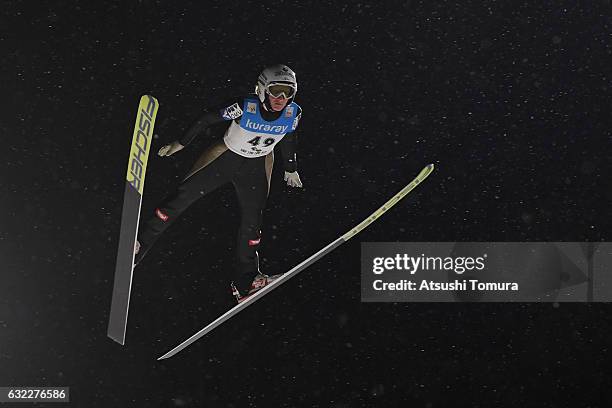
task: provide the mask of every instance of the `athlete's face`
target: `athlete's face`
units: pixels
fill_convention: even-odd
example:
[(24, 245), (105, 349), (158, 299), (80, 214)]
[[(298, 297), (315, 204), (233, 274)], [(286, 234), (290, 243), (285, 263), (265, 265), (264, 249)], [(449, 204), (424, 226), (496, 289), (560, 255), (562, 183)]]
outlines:
[(288, 99), (283, 97), (276, 98), (271, 95), (268, 95), (272, 109), (275, 111), (280, 111), (284, 109), (288, 101)]

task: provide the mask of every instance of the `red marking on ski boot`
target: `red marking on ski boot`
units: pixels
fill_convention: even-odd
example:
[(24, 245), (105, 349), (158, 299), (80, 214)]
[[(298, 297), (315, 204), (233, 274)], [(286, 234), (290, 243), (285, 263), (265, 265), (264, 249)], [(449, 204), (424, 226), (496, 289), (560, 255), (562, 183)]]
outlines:
[(259, 245), (261, 238), (258, 238), (254, 240), (248, 240), (248, 245), (250, 246), (254, 246)]
[(236, 299), (239, 304), (246, 300), (260, 290), (274, 281), (279, 278), (283, 274), (269, 276), (259, 273), (255, 278), (252, 283), (248, 295), (241, 295), (233, 283), (231, 285), (232, 293)]
[(161, 210), (162, 209), (157, 208), (155, 211), (156, 216), (162, 220), (163, 222), (167, 222), (169, 218), (170, 217)]
[(253, 281), (251, 287), (249, 294), (250, 294), (262, 288), (267, 285), (268, 281), (267, 280), (267, 276), (262, 274), (258, 274)]

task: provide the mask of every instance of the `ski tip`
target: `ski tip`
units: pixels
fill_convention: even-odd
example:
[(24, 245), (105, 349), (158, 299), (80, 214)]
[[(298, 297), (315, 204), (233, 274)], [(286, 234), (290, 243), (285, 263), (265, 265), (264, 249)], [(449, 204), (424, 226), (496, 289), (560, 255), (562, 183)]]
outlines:
[(434, 168), (434, 164), (432, 163), (429, 164), (425, 167), (430, 170), (433, 170)]

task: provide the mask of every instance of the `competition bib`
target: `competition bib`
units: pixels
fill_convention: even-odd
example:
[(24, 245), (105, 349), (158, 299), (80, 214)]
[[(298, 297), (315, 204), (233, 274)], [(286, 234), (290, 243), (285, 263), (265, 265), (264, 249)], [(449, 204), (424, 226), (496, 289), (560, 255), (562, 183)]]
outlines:
[(224, 136), (224, 141), (228, 148), (239, 155), (246, 157), (257, 157), (264, 156), (271, 152), (276, 144), (288, 133), (296, 129), (299, 119), (298, 114), (299, 110), (299, 106), (294, 103), (287, 105), (275, 121), (267, 121), (262, 118), (260, 111), (259, 100), (256, 97), (244, 99), (243, 113), (239, 124), (233, 121)]

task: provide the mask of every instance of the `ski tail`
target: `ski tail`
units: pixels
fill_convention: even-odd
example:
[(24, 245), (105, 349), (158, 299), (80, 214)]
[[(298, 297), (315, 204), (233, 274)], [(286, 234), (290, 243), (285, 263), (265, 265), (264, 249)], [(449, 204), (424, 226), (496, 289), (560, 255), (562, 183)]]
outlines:
[(123, 345), (125, 343), (125, 339), (133, 272), (134, 248), (137, 237), (144, 183), (149, 153), (153, 136), (153, 130), (159, 105), (157, 100), (153, 96), (145, 95), (141, 97), (135, 124), (127, 170), (118, 249), (114, 279), (114, 283), (107, 334), (113, 340)]
[(419, 174), (406, 186), (362, 222), (296, 266), (268, 285), (264, 287), (244, 301), (238, 304), (176, 347), (157, 359), (161, 360), (169, 358), (175, 355), (250, 305), (255, 302), (268, 293), (305, 269), (356, 235), (381, 216), (415, 188), (430, 175), (434, 168), (434, 164), (429, 164), (423, 168)]

